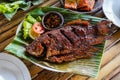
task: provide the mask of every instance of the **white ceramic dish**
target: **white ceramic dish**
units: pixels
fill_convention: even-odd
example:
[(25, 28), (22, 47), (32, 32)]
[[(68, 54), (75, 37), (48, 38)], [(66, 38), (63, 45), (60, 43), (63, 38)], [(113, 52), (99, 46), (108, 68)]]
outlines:
[(31, 80), (30, 74), (27, 68), (23, 62), (19, 59), (9, 54), (4, 53), (0, 53), (0, 80)]
[(103, 11), (107, 18), (113, 22), (113, 24), (117, 25), (116, 26), (120, 27), (120, 0), (104, 0), (103, 5)]

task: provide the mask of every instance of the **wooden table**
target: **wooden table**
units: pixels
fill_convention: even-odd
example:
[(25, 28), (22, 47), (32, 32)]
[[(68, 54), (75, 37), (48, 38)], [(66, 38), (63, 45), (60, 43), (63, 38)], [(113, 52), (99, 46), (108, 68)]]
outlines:
[[(28, 61), (22, 59), (22, 60), (26, 65), (30, 72), (32, 79), (33, 80), (120, 80), (120, 30), (119, 28), (115, 28), (118, 30), (113, 34), (113, 38), (112, 36), (111, 40), (107, 40), (107, 44), (106, 42), (104, 53), (102, 58), (101, 65), (98, 77), (96, 78), (98, 79), (91, 78), (87, 76), (77, 75), (69, 73), (61, 73), (49, 71), (41, 68), (35, 65)], [(37, 7), (46, 6), (61, 6), (58, 4), (60, 4), (59, 0), (48, 0), (43, 3), (39, 5), (31, 7), (28, 11), (25, 12), (21, 11), (18, 12), (11, 21), (8, 21), (1, 13), (0, 16), (0, 52), (3, 52), (6, 45), (8, 45), (12, 40), (13, 39), (18, 25), (25, 16), (26, 13), (31, 10)], [(94, 14), (90, 14), (92, 15), (100, 17), (105, 17), (102, 11), (102, 9), (100, 10), (96, 13)]]

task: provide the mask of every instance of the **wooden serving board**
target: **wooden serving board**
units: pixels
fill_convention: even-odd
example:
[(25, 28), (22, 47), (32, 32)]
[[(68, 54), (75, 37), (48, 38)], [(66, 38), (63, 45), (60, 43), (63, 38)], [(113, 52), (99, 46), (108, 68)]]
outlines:
[[(70, 73), (61, 73), (49, 71), (41, 68), (35, 65), (30, 62), (23, 59), (21, 59), (26, 65), (30, 72), (32, 79), (33, 80), (120, 80), (120, 29), (113, 25), (117, 31), (115, 32), (110, 40), (107, 40), (102, 59), (99, 73), (97, 79), (91, 78), (87, 76), (78, 75)], [(58, 0), (48, 0), (43, 3), (39, 5), (31, 7), (28, 11), (24, 12), (22, 11), (18, 11), (18, 12), (13, 18), (11, 21), (8, 21), (1, 13), (0, 16), (0, 52), (7, 52), (3, 50), (5, 49), (4, 48), (11, 42), (14, 37), (18, 24), (24, 19), (26, 13), (37, 7), (46, 6), (55, 6), (59, 7), (60, 5), (60, 1)], [(92, 15), (99, 17), (105, 17), (103, 13), (102, 9), (101, 9), (95, 13), (91, 14)]]

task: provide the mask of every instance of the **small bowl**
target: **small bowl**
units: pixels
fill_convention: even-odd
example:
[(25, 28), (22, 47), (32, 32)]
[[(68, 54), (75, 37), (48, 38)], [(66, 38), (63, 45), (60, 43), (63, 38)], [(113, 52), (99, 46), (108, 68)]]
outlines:
[[(103, 0), (95, 0), (95, 4), (93, 8), (93, 10), (89, 11), (82, 11), (67, 9), (69, 10), (76, 13), (85, 14), (90, 14), (94, 13), (98, 11), (102, 8)], [(62, 6), (64, 9), (64, 0), (60, 0)]]
[(57, 29), (62, 27), (64, 22), (64, 18), (62, 14), (58, 12), (54, 11), (49, 11), (51, 12), (47, 12), (42, 18), (42, 24), (45, 29), (50, 30)]
[(106, 17), (113, 22), (113, 24), (119, 27), (120, 27), (120, 3), (119, 5), (120, 1), (120, 0), (111, 0), (107, 1), (109, 0), (104, 0), (103, 7), (103, 11)]

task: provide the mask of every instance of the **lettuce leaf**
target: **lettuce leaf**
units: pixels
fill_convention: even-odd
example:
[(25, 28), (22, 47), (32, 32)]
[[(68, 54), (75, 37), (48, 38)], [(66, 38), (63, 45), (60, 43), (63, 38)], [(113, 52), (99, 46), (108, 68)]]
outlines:
[(10, 19), (14, 16), (12, 15), (15, 15), (18, 9), (20, 8), (24, 10), (27, 10), (30, 6), (31, 5), (30, 2), (26, 3), (23, 1), (15, 1), (17, 2), (9, 3), (1, 3), (0, 6), (0, 13), (3, 13), (8, 20), (12, 20)]
[(24, 10), (24, 11), (29, 9), (32, 4), (35, 5), (37, 5), (43, 2), (43, 0), (28, 0), (30, 1), (22, 0), (0, 0), (0, 13), (3, 13), (5, 17), (9, 20), (11, 20), (12, 17), (17, 13), (18, 9), (20, 9)]
[(20, 7), (18, 6), (24, 2), (22, 1), (18, 1), (11, 4), (9, 3), (1, 3), (0, 6), (0, 12), (3, 13), (10, 13), (14, 11)]
[(31, 23), (32, 24), (33, 24), (38, 21), (33, 17), (30, 15), (26, 15), (28, 16), (24, 19), (27, 21)]
[(32, 25), (32, 24), (25, 20), (24, 19), (23, 26), (23, 34), (24, 32), (23, 36), (25, 40), (29, 35), (29, 30), (31, 29)]

